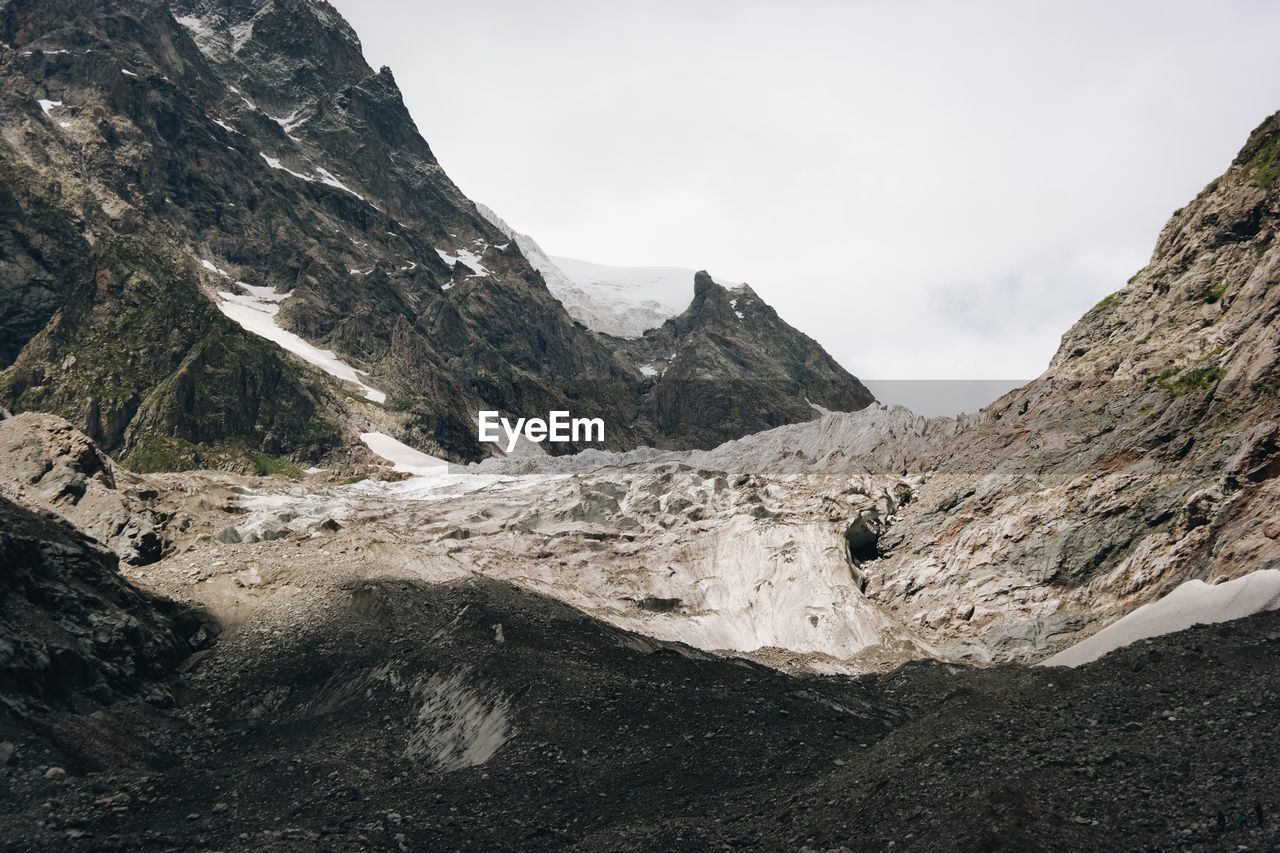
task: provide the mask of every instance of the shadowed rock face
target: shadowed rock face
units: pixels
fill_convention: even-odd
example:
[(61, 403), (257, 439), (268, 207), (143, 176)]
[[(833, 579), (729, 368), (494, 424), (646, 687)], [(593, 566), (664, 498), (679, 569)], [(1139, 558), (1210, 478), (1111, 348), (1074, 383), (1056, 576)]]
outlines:
[[(244, 466), (257, 452), (311, 460), (356, 443), (355, 434), (376, 426), (429, 451), (472, 460), (491, 451), (476, 442), (474, 417), (479, 408), (532, 417), (556, 408), (608, 421), (607, 447), (710, 445), (765, 425), (808, 419), (804, 376), (772, 388), (773, 398), (739, 387), (740, 367), (725, 357), (740, 331), (722, 324), (713, 347), (691, 341), (684, 357), (715, 382), (665, 390), (655, 405), (649, 380), (602, 338), (572, 322), (512, 240), (487, 221), (447, 177), (413, 124), (389, 70), (368, 68), (351, 28), (326, 3), (211, 0), (57, 3), (11, 0), (3, 6), (0, 93), (7, 107), (0, 159), (0, 353), (0, 400), (13, 409), (55, 411), (136, 467)], [(378, 406), (227, 319), (217, 306), (249, 293), (240, 283), (284, 296), (274, 322), (368, 374), (368, 384), (388, 394)], [(840, 372), (832, 399), (852, 406), (862, 399), (855, 380)]]
[(53, 514), (32, 512), (0, 496), (0, 693), (5, 699), (3, 711), (23, 713), (46, 706), (74, 708), (83, 703), (109, 703), (121, 696), (145, 695), (152, 703), (172, 704), (172, 696), (166, 683), (177, 663), (201, 642), (199, 621), (188, 612), (136, 590), (118, 575), (115, 556)]

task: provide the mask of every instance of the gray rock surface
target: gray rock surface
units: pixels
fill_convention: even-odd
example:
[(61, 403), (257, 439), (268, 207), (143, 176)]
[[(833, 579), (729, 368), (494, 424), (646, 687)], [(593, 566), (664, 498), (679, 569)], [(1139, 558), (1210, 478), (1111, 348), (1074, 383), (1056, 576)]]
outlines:
[(0, 496), (0, 697), (0, 716), (12, 720), (51, 706), (75, 709), (86, 703), (108, 704), (122, 696), (144, 696), (153, 703), (173, 704), (168, 682), (175, 666), (192, 650), (192, 638), (201, 628), (195, 614), (139, 591), (120, 577), (114, 556), (54, 514), (33, 512)]
[(142, 484), (137, 476), (119, 467), (100, 451), (89, 438), (55, 415), (24, 413), (0, 422), (0, 494), (30, 506), (53, 510), (115, 552), (122, 561), (139, 566), (160, 560), (166, 544), (159, 531), (166, 519), (148, 504), (156, 493)]

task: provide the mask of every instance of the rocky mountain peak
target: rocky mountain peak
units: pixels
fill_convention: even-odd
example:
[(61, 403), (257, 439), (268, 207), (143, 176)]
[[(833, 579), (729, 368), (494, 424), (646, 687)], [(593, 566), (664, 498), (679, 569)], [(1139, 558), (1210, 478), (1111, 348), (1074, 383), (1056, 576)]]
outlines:
[[(471, 461), (493, 451), (476, 439), (474, 417), (481, 408), (530, 417), (558, 408), (609, 420), (609, 447), (719, 442), (749, 427), (810, 417), (799, 383), (751, 401), (752, 418), (699, 425), (696, 439), (669, 416), (657, 422), (642, 413), (653, 382), (614, 342), (571, 320), (519, 243), (481, 214), (446, 175), (409, 115), (391, 72), (369, 67), (355, 34), (329, 4), (316, 0), (188, 0), (4, 4), (0, 25), (19, 49), (0, 62), (6, 144), (0, 150), (0, 198), (11, 212), (0, 229), (0, 324), (0, 400), (15, 410), (57, 413), (129, 464), (148, 469), (218, 464), (252, 471), (283, 455), (299, 461), (363, 453), (360, 434), (389, 432), (430, 453)], [(697, 374), (732, 395), (741, 369), (731, 358), (695, 356)], [(749, 349), (732, 308), (717, 290), (719, 349)], [(680, 406), (691, 415), (703, 409), (693, 397)], [(710, 386), (698, 384), (677, 391), (694, 397)], [(834, 395), (848, 405), (863, 397)]]
[(745, 434), (788, 423), (813, 419), (826, 410), (857, 411), (875, 402), (872, 394), (811, 339), (785, 322), (746, 285), (723, 287), (703, 270), (694, 275), (694, 298), (686, 310), (636, 339), (616, 339), (616, 346), (651, 382), (643, 409), (662, 434), (678, 434), (682, 442), (695, 447), (715, 446), (711, 433), (714, 423), (729, 423)]
[(247, 63), (262, 62), (261, 79), (314, 87), (319, 90), (331, 88), (333, 84), (363, 79), (374, 73), (365, 61), (358, 35), (334, 8), (323, 0), (171, 0), (168, 6), (176, 20), (189, 30), (202, 52), (216, 62), (239, 60)]
[(698, 271), (694, 277), (694, 296), (684, 315), (704, 321), (713, 317), (723, 322), (732, 318), (734, 309), (731, 304), (733, 297), (728, 288), (718, 283), (705, 271)]
[(696, 271), (694, 278), (694, 292), (695, 298), (704, 298), (709, 294), (714, 293), (719, 286), (706, 270)]

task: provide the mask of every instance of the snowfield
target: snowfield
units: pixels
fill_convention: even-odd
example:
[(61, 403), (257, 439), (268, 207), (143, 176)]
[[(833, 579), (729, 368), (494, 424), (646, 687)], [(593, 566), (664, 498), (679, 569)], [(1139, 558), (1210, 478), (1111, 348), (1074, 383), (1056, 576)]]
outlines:
[[(487, 206), (477, 205), (479, 212), (498, 229), (514, 241), (528, 260), (542, 275), (550, 291), (564, 306), (571, 317), (594, 331), (625, 338), (637, 338), (687, 309), (693, 297), (694, 270), (675, 267), (632, 267), (612, 266), (562, 257), (551, 257), (529, 236), (516, 231)], [(717, 283), (727, 287), (736, 284), (716, 278)]]
[(393, 470), (426, 477), (438, 476), (449, 472), (449, 463), (445, 460), (423, 453), (383, 433), (375, 432), (360, 433), (360, 440), (375, 454), (393, 464)]
[(1211, 624), (1233, 620), (1266, 611), (1280, 609), (1280, 570), (1260, 570), (1214, 586), (1195, 579), (1184, 583), (1162, 598), (1140, 607), (1088, 638), (1046, 659), (1042, 665), (1074, 667), (1093, 661), (1110, 652), (1140, 640), (1180, 631), (1197, 624)]
[[(235, 282), (244, 294), (218, 290), (217, 306), (222, 313), (248, 331), (273, 342), (335, 378), (355, 384), (366, 398), (376, 403), (385, 403), (387, 394), (368, 385), (363, 379), (368, 374), (345, 363), (332, 351), (319, 348), (294, 333), (282, 328), (276, 320), (280, 305), (290, 294), (279, 294), (271, 288), (253, 286), (240, 282)], [(222, 277), (228, 277), (227, 273), (206, 259), (202, 264), (206, 269)]]

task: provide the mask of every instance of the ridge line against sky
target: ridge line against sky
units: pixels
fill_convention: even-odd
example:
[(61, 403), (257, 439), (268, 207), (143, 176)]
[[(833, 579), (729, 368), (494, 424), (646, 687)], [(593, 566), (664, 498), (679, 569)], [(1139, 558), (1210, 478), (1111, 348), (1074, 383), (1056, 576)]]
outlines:
[(422, 134), (459, 187), (556, 255), (615, 265), (689, 267), (750, 284), (785, 320), (815, 338), (855, 376), (894, 379), (998, 379), (1039, 375), (1071, 323), (1145, 264), (1167, 218), (1228, 166), (1250, 131), (1280, 106), (1280, 53), (1268, 42), (1280, 28), (1280, 4), (1229, 2), (877, 4), (811, 0), (786, 6), (770, 2), (623, 3), (546, 0), (537, 4), (334, 0), (359, 34), (371, 65), (390, 65)]

